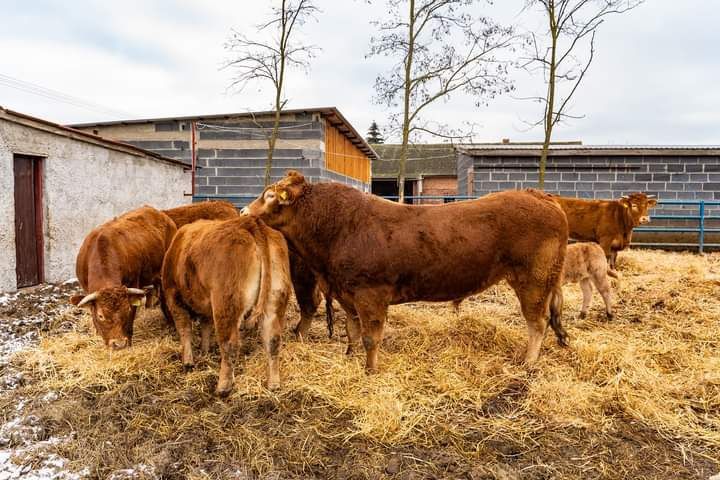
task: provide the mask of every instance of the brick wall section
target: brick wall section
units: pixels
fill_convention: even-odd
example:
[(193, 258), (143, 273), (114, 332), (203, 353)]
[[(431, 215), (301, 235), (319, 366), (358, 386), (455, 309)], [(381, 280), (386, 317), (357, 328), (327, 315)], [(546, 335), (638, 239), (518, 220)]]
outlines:
[(422, 195), (429, 196), (450, 196), (457, 195), (458, 185), (458, 179), (454, 177), (425, 177), (422, 182)]
[[(629, 193), (640, 191), (656, 195), (661, 200), (720, 200), (720, 156), (556, 156), (548, 159), (545, 182), (545, 191), (565, 196), (592, 199), (615, 199)], [(496, 191), (537, 187), (538, 176), (537, 157), (470, 156), (460, 152), (458, 160), (458, 192), (464, 195), (467, 191), (467, 177), (460, 176), (472, 164), (474, 194), (479, 196)], [(655, 210), (655, 214), (683, 212), (683, 207), (665, 207)]]

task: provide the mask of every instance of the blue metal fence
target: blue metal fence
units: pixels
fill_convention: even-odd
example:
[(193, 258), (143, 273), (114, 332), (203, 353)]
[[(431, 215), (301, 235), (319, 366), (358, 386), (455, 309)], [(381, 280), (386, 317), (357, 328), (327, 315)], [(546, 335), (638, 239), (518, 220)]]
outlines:
[[(708, 235), (715, 234), (720, 234), (720, 228), (713, 226), (708, 226), (708, 221), (720, 221), (720, 201), (700, 200), (659, 200), (657, 210), (662, 211), (663, 207), (678, 207), (691, 210), (680, 214), (651, 214), (651, 223), (645, 226), (637, 227), (632, 231), (642, 233), (674, 233), (679, 234), (688, 233), (697, 235), (697, 241), (693, 243), (687, 242), (633, 242), (632, 246), (663, 248), (691, 248), (703, 253), (707, 248), (720, 249), (720, 243), (712, 243), (708, 241)], [(405, 196), (405, 202), (415, 204), (419, 204), (429, 201), (433, 203), (446, 203), (477, 198), (476, 196), (457, 195), (453, 196)], [(247, 205), (258, 196), (252, 195), (194, 195), (192, 201), (217, 200), (227, 200), (239, 207)], [(653, 220), (658, 220), (669, 223), (676, 222), (683, 222), (682, 226), (653, 225)], [(399, 196), (383, 196), (389, 200), (398, 200)], [(692, 226), (685, 225), (688, 221), (697, 223)]]

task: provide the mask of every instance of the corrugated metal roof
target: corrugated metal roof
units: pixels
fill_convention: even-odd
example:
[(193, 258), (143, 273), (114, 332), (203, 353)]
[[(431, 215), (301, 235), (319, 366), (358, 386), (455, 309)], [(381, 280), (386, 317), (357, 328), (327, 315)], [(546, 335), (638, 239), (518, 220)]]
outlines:
[[(568, 144), (552, 144), (548, 151), (553, 155), (666, 155), (670, 153), (677, 155), (695, 155), (701, 152), (706, 155), (720, 155), (720, 145), (590, 145)], [(474, 155), (518, 156), (518, 155), (539, 156), (542, 150), (542, 144), (467, 144), (456, 147), (459, 152)]]
[[(295, 109), (291, 109), (281, 110), (285, 114), (314, 113), (321, 113), (329, 123), (335, 127), (372, 160), (377, 160), (378, 156), (374, 150), (346, 119), (336, 107), (313, 107), (315, 108)], [(274, 115), (275, 111), (261, 111), (257, 112), (245, 112), (218, 114), (154, 118), (136, 119), (90, 123), (74, 124), (69, 126), (75, 128), (89, 128), (99, 126), (126, 125), (146, 123), (152, 123), (178, 121), (227, 120), (234, 118), (243, 117), (252, 118), (262, 116)]]
[[(450, 144), (413, 144), (408, 146), (408, 158), (406, 164), (406, 178), (420, 178), (430, 176), (456, 176), (456, 158), (455, 147)], [(373, 147), (381, 159), (372, 163), (372, 178), (394, 178), (398, 175), (401, 144), (381, 144)]]

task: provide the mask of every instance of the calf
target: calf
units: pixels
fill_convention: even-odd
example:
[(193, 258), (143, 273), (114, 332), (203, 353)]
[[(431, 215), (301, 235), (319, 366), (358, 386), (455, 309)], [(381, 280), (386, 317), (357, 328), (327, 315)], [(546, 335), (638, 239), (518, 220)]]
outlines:
[(76, 275), (86, 295), (75, 295), (69, 300), (72, 304), (90, 309), (95, 327), (107, 346), (114, 349), (128, 348), (132, 344), (133, 325), (137, 307), (141, 305), (151, 290), (160, 288), (160, 273), (164, 255), (176, 231), (175, 224), (167, 215), (149, 206), (145, 206), (109, 221), (91, 231), (83, 242), (76, 260)]
[(554, 197), (567, 216), (570, 237), (576, 240), (596, 242), (601, 246), (613, 270), (615, 268), (617, 252), (626, 248), (630, 245), (633, 227), (650, 222), (648, 210), (656, 205), (657, 200), (643, 193), (634, 193), (617, 200), (588, 200), (564, 197)]
[(519, 299), (530, 335), (524, 361), (532, 365), (537, 359), (546, 330), (548, 316), (560, 344), (566, 344), (566, 334), (560, 323), (560, 303), (550, 302), (560, 289), (560, 280), (567, 242), (567, 217), (550, 196), (538, 191), (507, 191), (488, 195), (480, 199), (433, 206), (403, 205), (363, 193), (351, 187), (335, 183), (310, 184), (298, 172), (290, 172), (287, 177), (265, 189), (261, 195), (242, 211), (246, 214), (258, 216), (272, 227), (278, 229), (314, 272), (318, 273), (346, 311), (349, 344), (361, 339), (366, 351), (366, 368), (369, 373), (377, 370), (377, 357), (389, 305), (415, 301), (449, 301), (479, 292), (504, 279), (508, 281)]
[(607, 319), (612, 321), (613, 317), (611, 296), (612, 292), (607, 276), (618, 278), (617, 273), (609, 268), (603, 249), (597, 243), (577, 243), (568, 245), (563, 272), (563, 284), (574, 283), (580, 283), (583, 295), (583, 302), (579, 318), (585, 318), (592, 296), (591, 282), (600, 293), (605, 303)]
[[(255, 218), (244, 217), (225, 221), (198, 221), (180, 228), (169, 249), (162, 268), (162, 282), (168, 310), (175, 323), (180, 339), (183, 364), (188, 368), (194, 364), (192, 348), (192, 320), (194, 316), (201, 320), (201, 349), (206, 353), (209, 347), (210, 331), (214, 327), (221, 357), (221, 363), (216, 393), (222, 397), (231, 391), (233, 383), (233, 364), (237, 354), (240, 331), (244, 332), (253, 327), (257, 317), (262, 317), (262, 338), (268, 358), (268, 388), (277, 388), (280, 383), (278, 360), (282, 330), (290, 288), (288, 250), (284, 237)], [(252, 309), (254, 314), (245, 319)]]

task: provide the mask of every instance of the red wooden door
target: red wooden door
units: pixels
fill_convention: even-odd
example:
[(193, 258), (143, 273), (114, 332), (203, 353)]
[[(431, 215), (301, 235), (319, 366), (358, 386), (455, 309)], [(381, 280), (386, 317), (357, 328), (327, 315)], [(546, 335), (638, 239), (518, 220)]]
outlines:
[(41, 169), (40, 168), (41, 158), (22, 155), (14, 155), (14, 184), (15, 218), (16, 274), (18, 288), (35, 285), (41, 282), (43, 276), (42, 267), (43, 263), (42, 252), (42, 225), (41, 221), (42, 205)]

